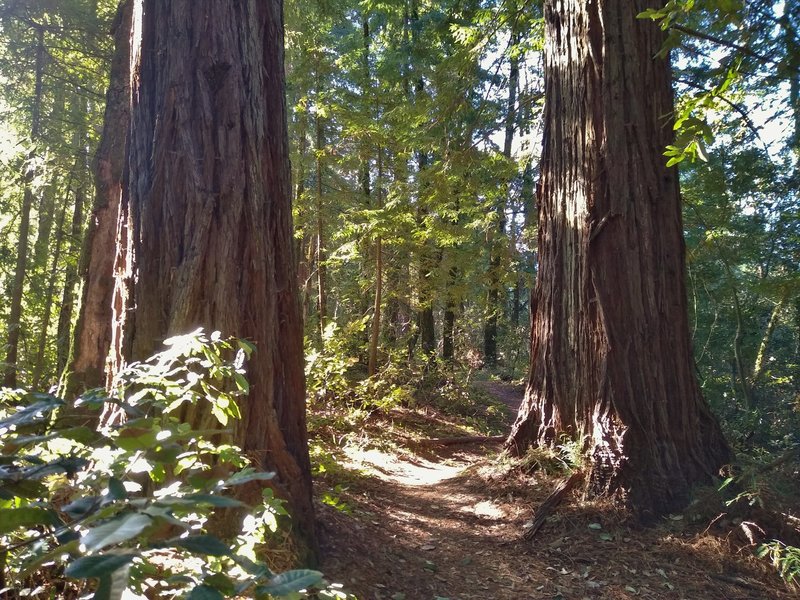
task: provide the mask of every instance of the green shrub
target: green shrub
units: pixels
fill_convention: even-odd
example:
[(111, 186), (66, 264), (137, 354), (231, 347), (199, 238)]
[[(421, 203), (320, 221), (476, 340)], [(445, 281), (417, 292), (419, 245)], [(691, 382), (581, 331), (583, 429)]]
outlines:
[[(0, 396), (0, 584), (20, 596), (49, 596), (56, 589), (60, 598), (93, 592), (96, 600), (120, 599), (125, 590), (138, 596), (214, 600), (229, 597), (304, 598), (304, 590), (318, 587), (319, 598), (346, 598), (345, 594), (325, 585), (319, 572), (304, 569), (274, 574), (258, 556), (266, 533), (277, 530), (277, 516), (286, 514), (281, 502), (265, 486), (262, 505), (247, 510), (239, 536), (225, 542), (211, 534), (216, 510), (245, 508), (230, 492), (245, 482), (269, 479), (274, 475), (254, 470), (237, 447), (220, 442), (220, 430), (197, 431), (178, 417), (186, 404), (210, 403), (211, 412), (223, 428), (240, 416), (235, 398), (248, 390), (243, 365), (252, 348), (247, 342), (221, 339), (217, 332), (208, 337), (201, 330), (166, 341), (167, 349), (147, 361), (130, 365), (116, 380), (111, 394), (95, 391), (80, 396), (73, 407), (53, 395), (5, 389)], [(97, 417), (85, 419), (89, 411), (109, 413), (111, 407), (125, 418), (95, 427)]]
[(790, 588), (797, 588), (800, 581), (800, 548), (788, 545), (778, 540), (772, 540), (770, 543), (760, 545), (756, 553), (759, 558), (767, 558), (770, 560), (780, 576)]

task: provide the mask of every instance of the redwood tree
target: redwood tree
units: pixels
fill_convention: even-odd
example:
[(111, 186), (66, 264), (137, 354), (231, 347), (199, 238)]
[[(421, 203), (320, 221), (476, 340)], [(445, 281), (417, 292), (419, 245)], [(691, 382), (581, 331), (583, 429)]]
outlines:
[(525, 401), (506, 445), (517, 453), (534, 444), (553, 444), (564, 433), (582, 440), (590, 458), (589, 493), (622, 498), (644, 521), (683, 506), (693, 484), (709, 480), (730, 455), (718, 424), (701, 395), (694, 373), (688, 327), (684, 275), (684, 249), (677, 169), (665, 167), (664, 148), (671, 143), (673, 101), (668, 60), (658, 57), (665, 36), (656, 24), (636, 18), (644, 9), (661, 6), (659, 0), (546, 0), (545, 5), (546, 39), (545, 77), (546, 97), (544, 143), (538, 192), (540, 265), (532, 305), (531, 363)]
[[(234, 2), (211, 0), (134, 0), (131, 34), (131, 114), (117, 248), (114, 350), (127, 360), (144, 358), (158, 350), (164, 338), (200, 327), (251, 340), (258, 347), (248, 367), (250, 395), (240, 403), (243, 416), (233, 436), (258, 467), (276, 472), (277, 489), (286, 499), (301, 538), (314, 549), (314, 524), (304, 402), (303, 347), (292, 240), (289, 160), (284, 91), (282, 0), (245, 0)], [(197, 406), (187, 417), (201, 428), (214, 420)]]

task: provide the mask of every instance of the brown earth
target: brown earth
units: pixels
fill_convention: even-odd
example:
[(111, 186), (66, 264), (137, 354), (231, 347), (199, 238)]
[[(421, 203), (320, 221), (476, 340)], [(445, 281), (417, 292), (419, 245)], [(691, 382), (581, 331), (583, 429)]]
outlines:
[[(361, 442), (371, 438), (370, 430), (395, 440), (394, 444), (337, 447), (335, 462), (317, 481), (323, 552), (321, 571), (362, 600), (454, 600), (535, 599), (768, 600), (794, 597), (765, 562), (752, 558), (752, 549), (735, 550), (736, 526), (709, 526), (709, 521), (693, 523), (683, 515), (673, 515), (656, 528), (642, 529), (629, 523), (625, 514), (604, 503), (582, 501), (577, 489), (547, 520), (532, 542), (521, 540), (521, 533), (536, 508), (565, 474), (525, 473), (500, 454), (500, 444), (427, 447), (416, 442), (409, 432), (421, 429), (433, 437), (466, 435), (462, 422), (431, 409), (424, 412), (397, 409), (369, 421)], [(508, 427), (522, 397), (522, 388), (496, 382), (479, 382), (481, 390), (503, 404), (504, 422)]]

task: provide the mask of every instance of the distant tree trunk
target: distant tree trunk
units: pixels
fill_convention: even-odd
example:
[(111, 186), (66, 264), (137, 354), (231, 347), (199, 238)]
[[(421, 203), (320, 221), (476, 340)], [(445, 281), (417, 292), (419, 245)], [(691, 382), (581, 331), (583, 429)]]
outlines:
[(80, 242), (83, 225), (85, 197), (84, 186), (81, 182), (76, 186), (74, 203), (67, 254), (67, 264), (64, 277), (64, 286), (59, 313), (56, 340), (56, 373), (61, 374), (66, 367), (69, 354), (71, 326), (75, 304), (75, 290), (79, 282), (77, 264), (78, 255), (80, 251)]
[[(534, 187), (533, 167), (529, 162), (525, 167), (522, 176), (521, 194), (523, 219), (521, 235), (527, 237), (532, 226), (534, 209), (533, 207)], [(522, 310), (522, 294), (525, 282), (524, 275), (524, 271), (518, 272), (513, 293), (511, 322), (514, 327), (519, 326)]]
[[(251, 340), (258, 348), (248, 366), (250, 396), (240, 404), (243, 418), (235, 424), (234, 439), (257, 467), (275, 472), (277, 493), (286, 499), (299, 537), (312, 553), (316, 547), (306, 426), (302, 323), (300, 316), (293, 249), (289, 153), (284, 88), (282, 4), (281, 0), (226, 2), (214, 0), (136, 0), (132, 30), (132, 61), (131, 118), (122, 215), (129, 208), (128, 246), (118, 248), (119, 264), (132, 264), (131, 291), (136, 311), (127, 315), (118, 342), (128, 360), (140, 360), (158, 350), (164, 338), (200, 327)], [(197, 405), (185, 417), (201, 429), (215, 422), (206, 405)]]
[[(435, 325), (433, 306), (433, 265), (434, 261), (433, 250), (430, 243), (427, 239), (421, 246), (419, 257), (418, 288), (417, 333), (420, 342), (420, 346), (425, 356), (431, 359), (435, 357), (436, 350)], [(416, 218), (418, 227), (424, 227), (425, 220), (428, 216), (428, 210), (425, 206), (424, 191), (424, 183), (419, 182), (419, 191), (418, 206)], [(418, 151), (418, 173), (420, 180), (428, 167), (429, 158), (427, 153), (423, 151)], [(419, 94), (423, 88), (423, 83), (420, 78), (417, 88)]]
[[(377, 237), (374, 241), (375, 266), (374, 273), (374, 293), (371, 324), (368, 343), (368, 376), (372, 377), (377, 373), (378, 354), (381, 325), (381, 314), (383, 297), (383, 252), (381, 235)], [(365, 11), (362, 20), (364, 95), (368, 103), (367, 110), (372, 104), (373, 97), (372, 88), (372, 76), (370, 62), (371, 38), (368, 15)], [(383, 148), (379, 146), (377, 150), (376, 166), (377, 174), (374, 188), (375, 194), (375, 208), (380, 211), (383, 207)], [(370, 176), (369, 151), (365, 155), (365, 163), (362, 176), (362, 185), (365, 195), (369, 200), (370, 194)]]
[(442, 358), (445, 360), (453, 360), (455, 355), (455, 329), (456, 309), (457, 303), (452, 290), (459, 278), (459, 272), (457, 266), (451, 266), (448, 272), (448, 291), (443, 315), (442, 338)]
[[(301, 313), (304, 322), (309, 318), (310, 297), (312, 289), (313, 247), (312, 235), (308, 232), (306, 227), (302, 227), (303, 236), (297, 242), (297, 255), (299, 260), (298, 269), (298, 285), (301, 292)], [(301, 206), (306, 201), (303, 197), (306, 193), (306, 160), (308, 153), (308, 113), (306, 109), (300, 112), (297, 136), (299, 145), (299, 156), (296, 162), (296, 172), (293, 178), (295, 186), (294, 204)]]
[(43, 310), (40, 319), (40, 327), (35, 360), (31, 381), (31, 387), (38, 390), (42, 376), (45, 371), (47, 339), (55, 292), (63, 241), (63, 234), (66, 211), (66, 199), (59, 213), (56, 232), (52, 245), (48, 244), (52, 252), (52, 258), (43, 300), (44, 300)]
[(322, 340), (327, 318), (327, 258), (324, 237), (323, 194), (323, 156), (325, 145), (324, 126), (320, 112), (321, 106), (321, 89), (320, 60), (318, 56), (317, 63), (317, 74), (316, 93), (317, 111), (315, 115), (315, 138), (316, 172), (315, 219), (316, 262), (317, 272), (317, 305), (319, 325), (320, 340)]
[(784, 309), (789, 296), (788, 290), (782, 293), (778, 301), (771, 312), (770, 318), (757, 352), (750, 382), (751, 389), (755, 387), (763, 374), (765, 369), (766, 356), (770, 341), (780, 319), (781, 314)]
[(742, 308), (739, 299), (737, 282), (730, 267), (723, 258), (724, 265), (732, 295), (736, 328), (733, 341), (735, 380), (738, 384), (738, 391), (741, 395), (741, 399), (746, 409), (752, 409), (754, 404), (743, 353), (744, 323), (744, 317), (742, 313)]
[[(3, 385), (12, 388), (17, 386), (19, 342), (22, 324), (22, 302), (28, 266), (28, 247), (30, 232), (30, 221), (33, 204), (32, 178), (31, 166), (27, 165), (24, 180), (23, 201), (20, 214), (20, 223), (18, 232), (17, 257), (11, 293), (6, 345), (5, 367)], [(44, 45), (44, 30), (40, 25), (37, 29), (37, 42), (34, 79), (34, 96), (32, 101), (31, 124), (31, 140), (35, 144), (40, 135), (41, 108), (42, 102), (44, 66), (46, 51)]]
[[(484, 326), (484, 359), (489, 366), (497, 362), (498, 317), (502, 311), (501, 302), (505, 295), (501, 287), (503, 242), (506, 235), (506, 217), (507, 197), (509, 186), (506, 184), (503, 198), (499, 201), (496, 210), (496, 230), (490, 230), (487, 241), (490, 252), (486, 318)], [(516, 124), (517, 100), (516, 102), (519, 77), (519, 59), (517, 53), (512, 52), (510, 59), (503, 154), (510, 161)], [(518, 43), (519, 35), (516, 31), (512, 31), (510, 44), (514, 45)]]
[[(369, 346), (368, 375), (373, 376), (377, 371), (378, 353), (381, 324), (381, 317), (383, 286), (383, 257), (382, 240), (379, 235), (375, 241), (375, 289)], [(377, 177), (375, 189), (376, 193), (376, 209), (381, 210), (383, 203), (382, 197), (383, 175), (383, 149), (378, 147), (377, 166)]]
[(122, 193), (122, 181), (130, 111), (130, 40), (133, 0), (125, 0), (119, 5), (114, 24), (115, 51), (112, 59), (109, 86), (107, 93), (103, 129), (94, 165), (96, 191), (89, 224), (84, 240), (79, 271), (84, 283), (78, 316), (73, 335), (72, 347), (65, 377), (65, 394), (71, 397), (87, 388), (102, 387), (106, 382), (106, 367), (112, 340), (112, 301), (114, 286), (114, 271), (116, 230)]
[[(412, 354), (418, 341), (425, 356), (429, 359), (435, 358), (436, 348), (432, 285), (434, 259), (430, 241), (426, 240), (419, 249), (417, 279), (416, 331), (409, 341), (409, 349)], [(419, 102), (425, 92), (425, 81), (422, 75), (416, 78), (414, 85), (414, 94), (412, 94), (410, 76), (415, 67), (413, 54), (420, 48), (419, 35), (419, 0), (410, 0), (405, 9), (403, 34), (405, 39), (405, 46), (410, 50), (405, 67), (404, 82), (405, 93), (410, 102)], [(424, 223), (429, 214), (425, 196), (425, 172), (429, 166), (430, 156), (426, 150), (418, 149), (416, 153), (417, 159), (417, 205), (415, 218), (419, 229), (424, 228)]]
[(669, 63), (657, 57), (665, 38), (658, 25), (636, 18), (645, 9), (663, 5), (657, 0), (546, 0), (545, 5), (546, 40), (545, 63), (546, 108), (542, 168), (538, 191), (540, 264), (534, 297), (531, 363), (525, 399), (506, 446), (517, 454), (534, 444), (555, 444), (563, 433), (582, 441), (590, 459), (589, 494), (622, 498), (644, 522), (684, 506), (694, 483), (709, 481), (730, 454), (718, 424), (701, 395), (695, 379), (690, 345), (684, 278), (684, 252), (677, 170), (665, 167), (663, 148), (671, 142), (672, 127), (667, 117), (673, 110)]

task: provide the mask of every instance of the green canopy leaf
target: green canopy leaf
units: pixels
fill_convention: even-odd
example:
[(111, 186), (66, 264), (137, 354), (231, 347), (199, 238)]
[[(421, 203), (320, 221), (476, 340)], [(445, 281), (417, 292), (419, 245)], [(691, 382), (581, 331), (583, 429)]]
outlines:
[(89, 552), (101, 550), (101, 549), (130, 539), (138, 535), (147, 527), (153, 523), (152, 517), (139, 513), (128, 513), (91, 529), (81, 537), (81, 543)]
[(323, 574), (317, 571), (309, 570), (293, 570), (279, 574), (272, 578), (268, 584), (257, 587), (257, 594), (269, 594), (275, 596), (281, 596), (309, 588), (322, 580)]
[(137, 554), (107, 554), (105, 555), (86, 556), (78, 559), (69, 565), (65, 570), (65, 575), (72, 578), (81, 579), (95, 578), (110, 574), (133, 561)]

